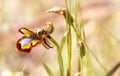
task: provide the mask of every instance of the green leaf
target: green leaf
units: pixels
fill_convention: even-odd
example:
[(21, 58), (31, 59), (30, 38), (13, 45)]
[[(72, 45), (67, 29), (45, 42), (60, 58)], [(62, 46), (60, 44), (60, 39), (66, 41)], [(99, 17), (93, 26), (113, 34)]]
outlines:
[(59, 49), (59, 45), (56, 40), (52, 37), (50, 36), (49, 40), (53, 43), (51, 44), (55, 44), (53, 45), (58, 49)]
[(69, 12), (68, 10), (65, 10), (63, 14), (66, 21), (66, 23), (70, 25), (71, 24), (73, 24), (74, 20), (72, 16)]
[(43, 62), (42, 63), (45, 69), (49, 76), (54, 76), (50, 68)]
[(61, 40), (60, 47), (61, 52), (65, 44), (66, 40), (66, 39), (68, 32), (65, 32)]

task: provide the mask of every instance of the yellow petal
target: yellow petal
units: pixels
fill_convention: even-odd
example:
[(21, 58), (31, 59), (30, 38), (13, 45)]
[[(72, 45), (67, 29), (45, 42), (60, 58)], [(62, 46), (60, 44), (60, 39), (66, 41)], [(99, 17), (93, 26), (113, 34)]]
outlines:
[(32, 42), (32, 46), (38, 45), (37, 44), (41, 41), (37, 39), (33, 39), (35, 40), (32, 40), (31, 44)]
[(35, 36), (37, 35), (33, 32), (25, 28), (21, 28), (18, 30), (26, 36)]

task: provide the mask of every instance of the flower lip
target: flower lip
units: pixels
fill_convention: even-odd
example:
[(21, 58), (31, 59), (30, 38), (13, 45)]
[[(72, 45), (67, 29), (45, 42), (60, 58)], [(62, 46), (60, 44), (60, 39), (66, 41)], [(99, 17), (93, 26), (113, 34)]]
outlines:
[(28, 48), (24, 48), (23, 50), (21, 43), (18, 42), (22, 39), (19, 39), (16, 44), (16, 47), (19, 51), (24, 52), (25, 52), (29, 53), (31, 50), (32, 46), (31, 45), (33, 44), (30, 44), (30, 47)]
[(20, 41), (21, 45), (24, 46), (31, 42), (34, 38), (35, 40), (35, 37), (31, 36), (30, 37), (26, 37)]
[[(30, 52), (32, 48), (33, 47), (40, 43), (38, 39), (33, 36), (29, 37), (24, 36), (18, 40), (16, 44), (16, 47), (19, 51), (24, 52)], [(37, 40), (36, 43), (33, 43), (34, 40)]]
[(21, 48), (21, 44), (19, 43), (17, 43), (16, 46), (18, 50), (22, 52), (27, 52), (28, 54), (31, 50), (31, 47), (27, 49), (23, 49)]

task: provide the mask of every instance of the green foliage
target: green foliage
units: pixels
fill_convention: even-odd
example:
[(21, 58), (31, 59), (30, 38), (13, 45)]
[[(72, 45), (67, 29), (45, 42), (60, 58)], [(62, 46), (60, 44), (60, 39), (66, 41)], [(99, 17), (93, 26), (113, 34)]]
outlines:
[(61, 52), (65, 44), (66, 40), (66, 39), (68, 32), (65, 32), (61, 40), (60, 47)]
[(50, 66), (47, 66), (43, 61), (42, 63), (49, 76), (54, 76), (54, 75), (49, 67)]

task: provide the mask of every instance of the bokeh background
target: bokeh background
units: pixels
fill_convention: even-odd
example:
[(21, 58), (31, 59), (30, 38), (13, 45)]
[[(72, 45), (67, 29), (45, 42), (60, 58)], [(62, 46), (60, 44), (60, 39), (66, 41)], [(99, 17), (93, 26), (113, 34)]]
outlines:
[[(50, 66), (53, 71), (57, 76), (58, 70), (58, 65), (56, 61), (57, 60), (56, 51), (55, 49), (46, 50), (44, 47), (39, 45), (32, 49), (33, 50), (29, 53), (22, 53), (16, 50), (16, 41), (23, 35), (18, 32), (19, 27), (25, 27), (31, 30), (36, 31), (37, 28), (43, 28), (46, 26), (46, 22), (49, 21), (53, 23), (55, 28), (55, 32), (51, 35), (58, 41), (58, 44), (66, 29), (65, 26), (65, 22), (63, 16), (50, 13), (46, 13), (47, 10), (51, 8), (56, 6), (61, 7), (65, 7), (65, 1), (63, 0), (0, 0), (0, 76), (19, 76), (20, 73), (25, 66), (25, 68), (23, 74), (23, 76), (27, 76), (31, 71), (34, 67), (37, 62), (46, 51), (45, 57), (41, 60), (43, 61), (48, 65)], [(120, 61), (120, 0), (80, 0), (80, 2), (82, 10), (82, 15), (83, 19), (88, 19), (88, 21), (85, 25), (85, 30), (86, 38), (88, 45), (104, 66), (109, 70)], [(87, 69), (85, 69), (85, 72), (90, 69), (92, 76), (102, 76), (106, 74), (106, 73), (99, 65), (95, 59), (91, 54), (90, 57), (90, 64), (91, 68)], [(33, 75), (34, 76), (47, 76), (47, 74), (44, 68), (40, 63)], [(120, 76), (120, 70), (119, 68), (116, 72), (116, 76)]]

